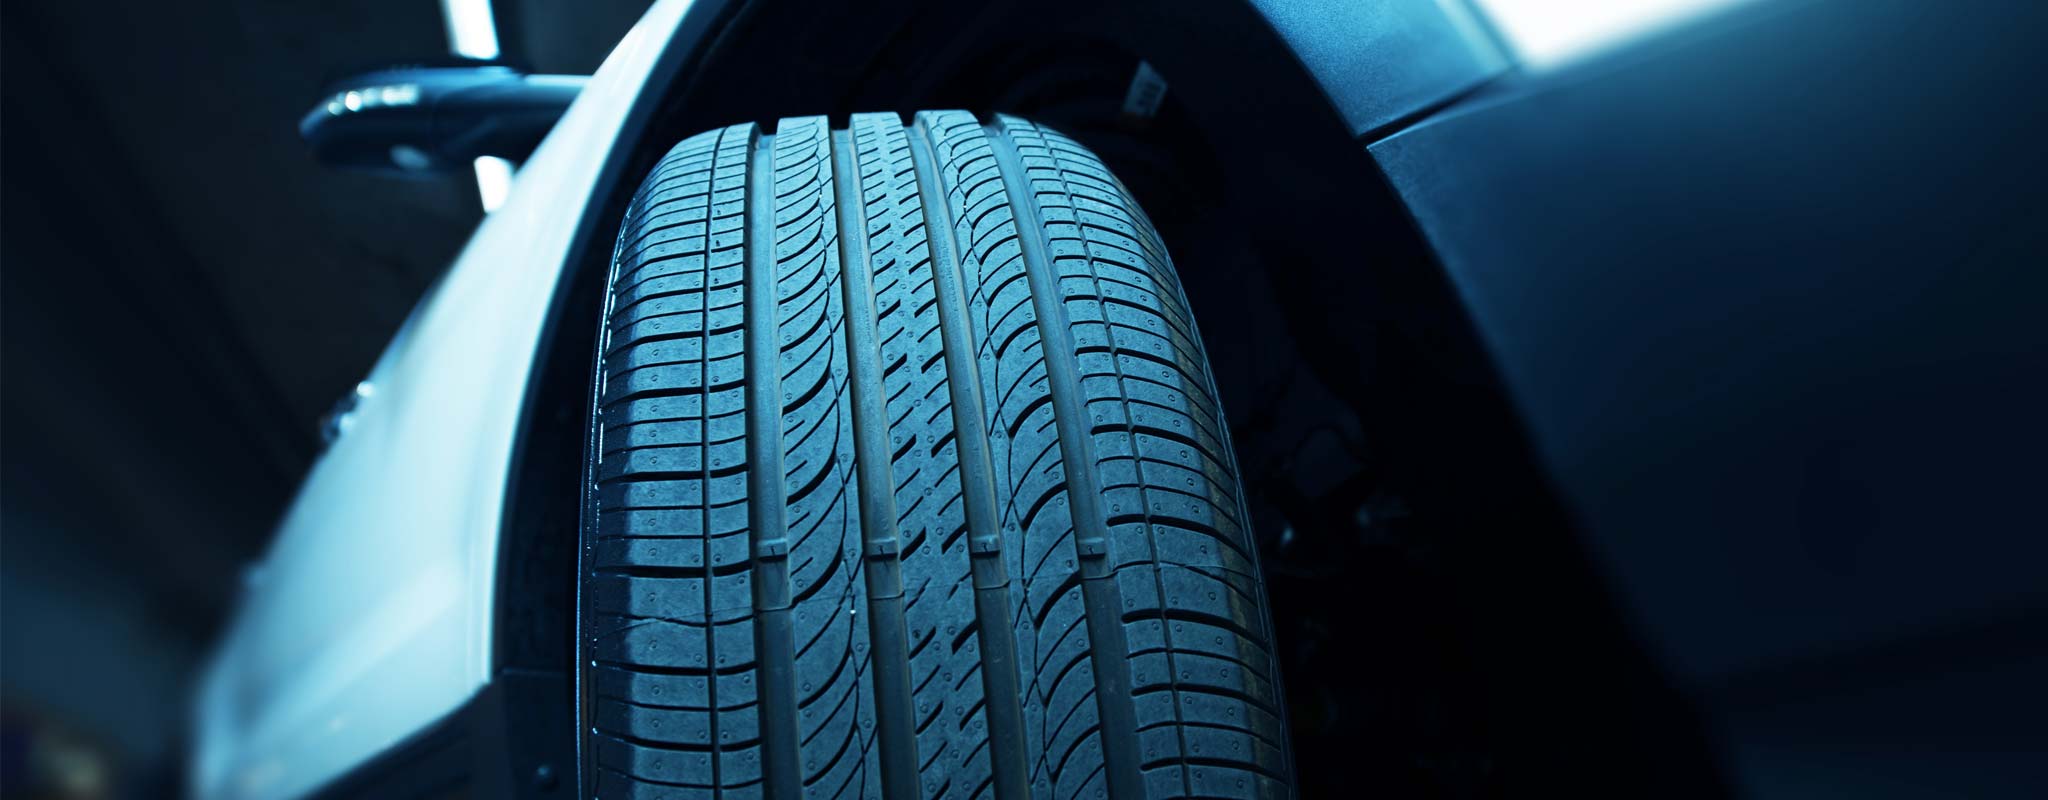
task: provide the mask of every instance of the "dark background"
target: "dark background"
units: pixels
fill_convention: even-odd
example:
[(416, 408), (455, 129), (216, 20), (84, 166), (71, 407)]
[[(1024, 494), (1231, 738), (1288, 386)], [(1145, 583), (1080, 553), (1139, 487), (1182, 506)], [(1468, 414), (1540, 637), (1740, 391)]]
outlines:
[[(329, 81), (378, 63), (444, 55), (449, 45), (437, 0), (226, 0), (192, 3), (7, 0), (0, 8), (4, 223), (0, 223), (1, 328), (0, 489), (0, 693), (5, 705), (6, 745), (0, 776), (10, 797), (40, 770), (137, 791), (176, 786), (193, 676), (235, 599), (244, 566), (260, 555), (279, 516), (320, 447), (320, 419), (365, 373), (409, 309), (460, 248), (481, 216), (475, 181), (463, 176), (409, 180), (325, 169), (314, 163), (295, 128)], [(590, 73), (647, 6), (647, 0), (498, 0), (496, 10), (504, 55), (544, 72)], [(47, 747), (30, 763), (29, 742), (57, 742), (77, 759), (51, 765)]]

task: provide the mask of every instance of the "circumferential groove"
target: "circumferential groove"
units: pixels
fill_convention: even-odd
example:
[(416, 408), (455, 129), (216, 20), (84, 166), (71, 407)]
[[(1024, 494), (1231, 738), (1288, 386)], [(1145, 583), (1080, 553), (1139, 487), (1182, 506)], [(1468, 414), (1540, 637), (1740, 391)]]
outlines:
[(1047, 251), (1044, 228), (1019, 150), (1001, 126), (984, 126), (1008, 197), (1045, 357), (1046, 373), (1075, 532), (1073, 539), (1083, 578), (1082, 593), (1089, 635), (1104, 758), (1111, 799), (1144, 797), (1128, 651), (1121, 619), (1122, 601), (1115, 581), (1111, 542), (1096, 475), (1084, 395), (1076, 363), (1067, 356), (1075, 351), (1055, 271)]
[[(1167, 589), (1159, 570), (1160, 554), (1152, 521), (1143, 458), (1130, 461), (1136, 480), (1139, 523), (1145, 533), (1145, 542), (1156, 594), (1162, 599), (1157, 615), (1168, 684), (1174, 687), (1171, 706), (1175, 721), (1182, 721), (1178, 675), (1182, 667), (1177, 662), (1173, 640), (1173, 628), (1166, 611)], [(1130, 400), (1122, 392), (1126, 377), (1118, 357), (1128, 352), (1117, 346), (1114, 329), (1105, 315), (1103, 329), (1111, 364), (1119, 389), (1117, 399), (1124, 419), (1133, 419)], [(1106, 297), (1095, 262), (1087, 224), (1075, 225), (1080, 238), (1082, 261), (1087, 264), (1087, 277), (1097, 297)], [(1184, 728), (1176, 724), (1175, 737), (1179, 754), (1179, 768), (1183, 791), (1192, 793), (1194, 789), (1188, 765), (1188, 745)], [(1077, 207), (1072, 188), (1054, 159), (1054, 171), (1069, 208)], [(999, 123), (1005, 143), (1015, 150), (1015, 141), (1009, 134), (1010, 120), (1004, 117)], [(1135, 434), (1127, 431), (1127, 439), (1132, 453), (1138, 452), (1141, 446)], [(1091, 426), (1080, 431), (1084, 439), (1092, 439), (1093, 430)], [(1110, 521), (1104, 519), (1105, 531)], [(1097, 463), (1091, 456), (1089, 464)], [(1033, 227), (1043, 231), (1043, 225)]]
[(745, 298), (745, 352), (746, 422), (748, 434), (749, 544), (753, 566), (754, 642), (759, 694), (762, 780), (769, 800), (795, 800), (802, 797), (802, 778), (798, 755), (797, 695), (790, 573), (783, 446), (782, 409), (775, 240), (773, 136), (756, 132), (752, 141), (746, 181), (745, 269), (747, 276)]
[(853, 405), (859, 511), (864, 549), (868, 557), (865, 573), (878, 751), (885, 797), (916, 797), (920, 759), (917, 751), (902, 573), (902, 550), (892, 465), (898, 454), (889, 447), (890, 428), (882, 396), (884, 373), (865, 241), (867, 228), (858, 177), (858, 158), (847, 131), (834, 132), (830, 135), (833, 203), (838, 215), (837, 239), (846, 322), (850, 393)]
[(996, 491), (981, 386), (961, 269), (963, 251), (939, 173), (939, 161), (921, 119), (909, 135), (909, 154), (923, 200), (922, 207), (947, 378), (954, 415), (953, 439), (958, 457), (975, 596), (975, 626), (981, 631), (983, 711), (987, 724), (991, 779), (998, 800), (1029, 797), (1020, 671), (1013, 631), (1011, 588), (1004, 561)]

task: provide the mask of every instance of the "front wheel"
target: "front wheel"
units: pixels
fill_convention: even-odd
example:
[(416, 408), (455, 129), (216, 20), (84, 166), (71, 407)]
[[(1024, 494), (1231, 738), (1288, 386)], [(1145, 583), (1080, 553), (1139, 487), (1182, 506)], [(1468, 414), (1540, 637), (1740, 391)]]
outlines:
[(1141, 798), (1291, 796), (1292, 778), (1270, 621), (1234, 461), (1203, 349), (1160, 239), (1121, 184), (1081, 145), (1010, 116), (985, 125), (967, 112), (923, 112), (907, 128), (895, 114), (858, 114), (843, 131), (819, 117), (782, 120), (773, 134), (743, 124), (685, 139), (649, 175), (628, 210), (611, 273), (598, 365), (589, 499), (582, 541), (579, 680), (584, 792), (595, 797)]

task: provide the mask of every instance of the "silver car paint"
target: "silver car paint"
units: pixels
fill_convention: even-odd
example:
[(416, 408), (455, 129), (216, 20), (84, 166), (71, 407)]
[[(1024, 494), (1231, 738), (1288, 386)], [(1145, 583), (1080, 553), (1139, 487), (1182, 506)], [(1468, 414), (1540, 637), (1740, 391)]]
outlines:
[(520, 173), (507, 203), (487, 217), (437, 288), (424, 300), (367, 378), (374, 391), (362, 401), (344, 434), (315, 465), (290, 508), (199, 690), (193, 794), (200, 798), (259, 800), (304, 796), (459, 708), (487, 683), (490, 674), (494, 569), (514, 434), (540, 334), (574, 234), (630, 108), (691, 4), (689, 0), (660, 0), (625, 38)]

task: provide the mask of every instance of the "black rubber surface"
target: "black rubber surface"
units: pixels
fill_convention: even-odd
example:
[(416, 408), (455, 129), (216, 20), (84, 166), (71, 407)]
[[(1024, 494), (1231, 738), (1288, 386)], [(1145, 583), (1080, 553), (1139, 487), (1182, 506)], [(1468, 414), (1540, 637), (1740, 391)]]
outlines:
[(745, 124), (688, 138), (662, 161), (630, 207), (614, 264), (599, 367), (594, 506), (583, 558), (585, 789), (596, 797), (1280, 797), (1292, 791), (1268, 616), (1236, 472), (1204, 354), (1161, 242), (1127, 193), (1094, 156), (1061, 135), (1006, 116), (987, 126), (965, 112), (924, 112), (907, 129), (895, 114), (858, 115), (840, 132), (821, 118), (783, 120), (772, 135)]

